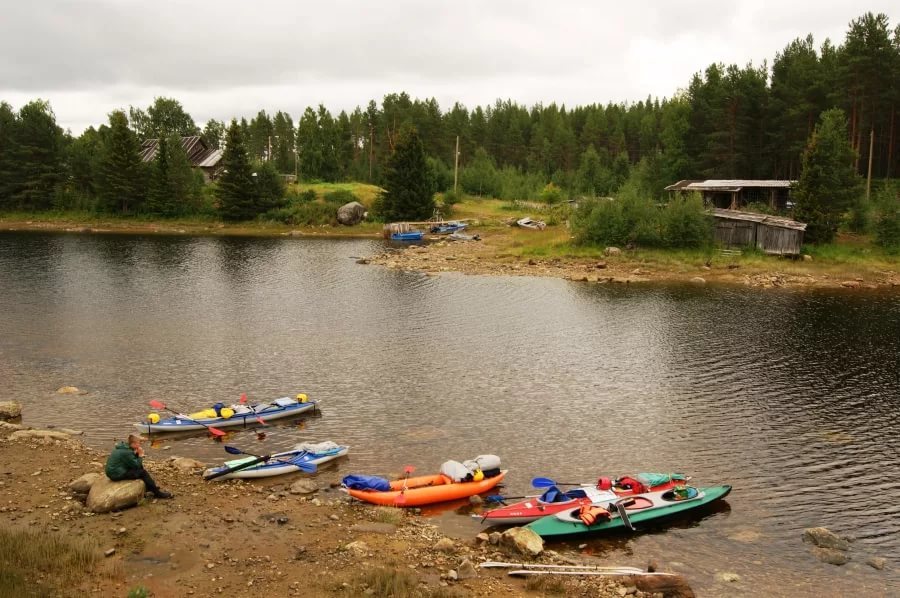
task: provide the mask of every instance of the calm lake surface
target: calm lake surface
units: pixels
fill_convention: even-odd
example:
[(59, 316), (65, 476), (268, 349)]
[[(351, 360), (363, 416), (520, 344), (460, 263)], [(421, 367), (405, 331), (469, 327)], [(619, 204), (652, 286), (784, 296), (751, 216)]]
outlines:
[[(896, 294), (762, 291), (738, 288), (663, 286), (598, 286), (552, 279), (420, 275), (355, 264), (354, 258), (379, 251), (381, 241), (170, 237), (0, 233), (0, 400), (22, 400), (27, 425), (84, 428), (88, 444), (105, 449), (148, 412), (147, 401), (159, 398), (186, 412), (247, 393), (255, 400), (305, 392), (322, 403), (322, 416), (303, 419), (300, 425), (269, 426), (263, 442), (250, 430), (237, 431), (228, 441), (252, 450), (282, 449), (302, 440), (332, 440), (352, 445), (351, 458), (338, 464), (338, 474), (398, 472), (407, 463), (428, 474), (447, 459), (462, 460), (484, 453), (499, 454), (510, 471), (506, 494), (525, 494), (534, 475), (575, 482), (639, 471), (684, 471), (700, 485), (733, 484), (726, 506), (649, 534), (590, 540), (582, 550), (607, 555), (612, 563), (641, 565), (650, 557), (687, 574), (702, 595), (888, 595), (899, 591), (900, 575), (864, 565), (869, 554), (887, 557), (888, 569), (900, 568), (900, 300)], [(800, 541), (802, 528), (823, 525), (854, 538), (851, 563), (841, 568), (818, 563)], [(174, 453), (216, 463), (226, 456), (220, 445), (202, 435), (165, 441)], [(434, 516), (449, 533), (470, 538), (479, 527), (472, 519), (449, 509)], [(720, 571), (738, 572), (742, 581), (727, 585), (714, 579)], [(56, 395), (64, 384), (90, 391), (84, 396)]]

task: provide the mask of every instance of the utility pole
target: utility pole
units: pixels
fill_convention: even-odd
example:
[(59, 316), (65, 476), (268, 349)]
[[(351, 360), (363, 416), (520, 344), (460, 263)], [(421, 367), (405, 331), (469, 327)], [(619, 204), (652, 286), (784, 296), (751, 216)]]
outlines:
[(272, 139), (270, 134), (268, 137), (268, 148), (266, 162), (271, 161), (272, 147), (271, 139)]
[(871, 184), (872, 174), (873, 154), (874, 138), (874, 125), (873, 123), (870, 133), (870, 140), (868, 160), (868, 169), (866, 189), (866, 201), (868, 202), (870, 199)]
[(296, 148), (294, 149), (295, 163), (295, 183), (299, 183), (298, 159), (298, 152)]
[(456, 139), (454, 173), (454, 196), (457, 192), (458, 174), (459, 145), (459, 137), (457, 134)]
[(372, 180), (373, 152), (374, 148), (373, 146), (374, 132), (374, 128), (370, 123), (370, 140), (369, 163), (369, 182), (373, 181)]

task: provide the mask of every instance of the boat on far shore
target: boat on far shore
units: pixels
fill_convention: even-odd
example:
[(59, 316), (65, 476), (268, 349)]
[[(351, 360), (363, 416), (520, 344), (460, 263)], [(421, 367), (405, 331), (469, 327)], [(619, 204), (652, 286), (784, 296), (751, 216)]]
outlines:
[(546, 222), (538, 220), (534, 220), (530, 217), (526, 217), (520, 219), (515, 222), (519, 227), (534, 230), (544, 230), (546, 227)]

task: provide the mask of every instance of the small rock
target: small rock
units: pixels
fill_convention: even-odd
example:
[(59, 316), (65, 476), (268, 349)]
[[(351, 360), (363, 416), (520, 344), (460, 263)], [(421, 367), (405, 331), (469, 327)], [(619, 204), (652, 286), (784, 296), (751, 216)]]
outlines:
[(17, 401), (2, 401), (0, 404), (0, 420), (16, 419), (21, 417), (22, 405)]
[(195, 459), (181, 457), (171, 457), (169, 460), (169, 465), (185, 473), (190, 473), (195, 471), (204, 469), (207, 465)]
[(280, 525), (284, 525), (288, 523), (289, 522), (289, 518), (285, 516), (281, 516), (276, 519), (277, 524)]
[(470, 497), (469, 498), (469, 504), (477, 506), (483, 504), (483, 499), (478, 495), (474, 495)]
[(358, 264), (365, 265), (369, 264), (369, 260), (366, 258), (360, 258), (356, 260), (357, 265)]
[(336, 514), (333, 513), (329, 515), (329, 519), (330, 519), (334, 521), (337, 521), (341, 518)]
[(438, 551), (447, 553), (454, 552), (456, 548), (455, 542), (449, 538), (441, 538), (434, 546), (433, 548)]
[(594, 267), (597, 269), (606, 269), (607, 267), (607, 262), (603, 261), (600, 261), (596, 263)]
[(845, 564), (849, 561), (849, 557), (845, 551), (829, 548), (815, 546), (811, 548), (812, 554), (822, 562), (839, 566)]
[(352, 552), (360, 556), (366, 555), (370, 550), (367, 544), (362, 541), (355, 541), (346, 545), (344, 548), (347, 551)]
[(310, 505), (311, 504), (318, 507), (319, 506), (320, 506), (323, 504), (321, 500), (318, 498), (314, 498), (310, 501)]
[(477, 577), (477, 572), (474, 566), (471, 561), (464, 558), (457, 570), (457, 579), (462, 580), (471, 579)]
[(738, 582), (741, 578), (738, 574), (729, 572), (720, 572), (716, 574), (717, 580), (728, 583)]
[(449, 580), (456, 581), (458, 578), (458, 574), (456, 570), (449, 570), (447, 574), (447, 579), (451, 579)]
[(872, 556), (874, 557), (870, 557), (866, 560), (866, 564), (867, 564), (875, 569), (880, 570), (884, 570), (886, 563), (886, 558), (880, 557)]
[(209, 569), (213, 569), (215, 566), (215, 564), (211, 562), (210, 562), (206, 564), (206, 568)]
[(502, 534), (499, 532), (493, 532), (489, 534), (489, 541), (491, 545), (499, 545), (502, 537)]
[(80, 392), (78, 388), (73, 386), (64, 386), (55, 391), (59, 394), (76, 394)]
[(807, 254), (803, 254), (802, 257), (803, 261), (813, 261), (813, 256)]
[(860, 281), (852, 280), (848, 280), (850, 281), (844, 281), (840, 283), (842, 287), (849, 288), (858, 288), (862, 285)]
[(514, 527), (503, 532), (502, 537), (503, 544), (508, 545), (523, 554), (530, 556), (536, 556), (542, 553), (544, 543), (542, 538), (529, 528)]
[(619, 255), (622, 253), (621, 249), (620, 249), (616, 247), (606, 247), (604, 251), (604, 254), (608, 256), (615, 255)]
[(270, 494), (267, 496), (267, 500), (272, 501), (276, 501), (278, 500), (278, 496), (275, 494)]
[(105, 557), (109, 557), (115, 554), (116, 550), (115, 548), (108, 548), (104, 553)]
[(698, 276), (696, 277), (692, 277), (690, 280), (691, 283), (698, 284), (702, 284), (700, 285), (706, 284), (706, 280), (703, 278)]
[(476, 540), (477, 540), (482, 543), (486, 543), (489, 542), (489, 535), (486, 533), (482, 532), (478, 534), (477, 533)]
[(120, 535), (125, 535), (127, 532), (127, 528), (123, 527), (120, 527), (116, 532), (117, 535), (122, 536)]
[(841, 551), (849, 550), (850, 544), (846, 539), (841, 537), (824, 527), (818, 527), (814, 528), (808, 528), (804, 529), (802, 538), (804, 542), (813, 544), (818, 547), (834, 549)]
[(294, 495), (302, 495), (314, 493), (319, 490), (318, 484), (314, 480), (308, 479), (300, 479), (290, 486), (289, 492)]

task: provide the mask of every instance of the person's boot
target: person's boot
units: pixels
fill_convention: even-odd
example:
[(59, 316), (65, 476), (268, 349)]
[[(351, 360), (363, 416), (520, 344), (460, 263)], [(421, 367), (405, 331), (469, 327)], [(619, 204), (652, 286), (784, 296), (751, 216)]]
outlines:
[(168, 499), (175, 498), (173, 494), (169, 492), (161, 490), (160, 490), (155, 493), (154, 492), (154, 497), (158, 499)]

